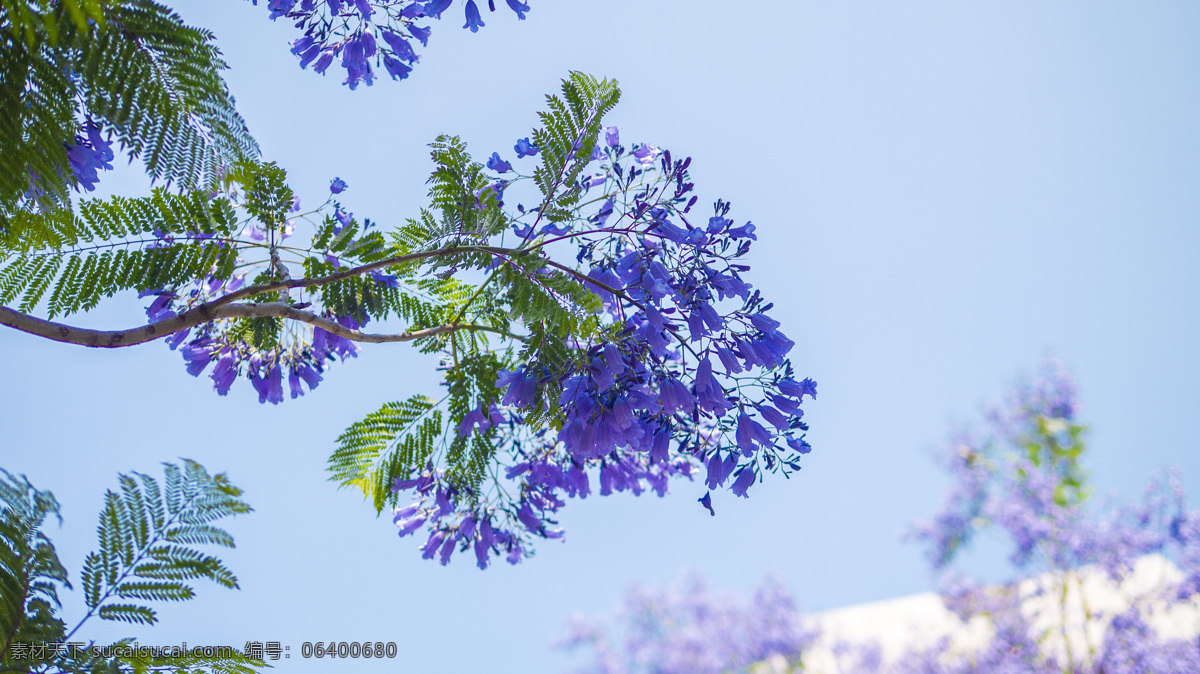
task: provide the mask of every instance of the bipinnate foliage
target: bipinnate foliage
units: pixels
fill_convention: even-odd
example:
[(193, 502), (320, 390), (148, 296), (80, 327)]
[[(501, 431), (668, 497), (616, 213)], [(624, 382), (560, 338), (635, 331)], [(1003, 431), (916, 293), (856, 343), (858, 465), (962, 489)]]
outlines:
[(140, 601), (181, 601), (193, 598), (194, 590), (185, 581), (205, 578), (225, 587), (237, 588), (236, 578), (218, 559), (197, 550), (192, 546), (209, 544), (233, 548), (233, 537), (211, 523), (227, 516), (249, 512), (250, 507), (239, 498), (241, 493), (222, 473), (212, 477), (197, 463), (187, 460), (182, 469), (173, 464), (166, 464), (164, 489), (151, 477), (138, 473), (120, 476), (120, 493), (107, 491), (98, 529), (99, 549), (86, 557), (81, 577), (86, 606), (103, 619), (152, 625), (157, 620), (155, 611)]
[(18, 210), (19, 203), (28, 195), (45, 211), (69, 206), (68, 191), (74, 177), (63, 146), (73, 144), (84, 122), (94, 123), (117, 138), (130, 155), (143, 161), (149, 176), (189, 188), (214, 184), (223, 166), (257, 155), (258, 149), (237, 110), (220, 73), (226, 67), (208, 31), (187, 26), (168, 7), (150, 0), (0, 0), (0, 148), (0, 230), (13, 226), (4, 221)]
[(80, 578), (87, 613), (69, 633), (59, 616), (59, 586), (72, 587), (50, 539), (40, 530), (47, 515), (59, 513), (52, 493), (34, 488), (27, 479), (4, 472), (0, 484), (0, 619), (0, 671), (141, 672), (149, 671), (247, 673), (264, 664), (236, 653), (228, 655), (121, 653), (119, 647), (133, 640), (125, 639), (102, 649), (91, 642), (77, 649), (29, 649), (29, 644), (68, 642), (90, 617), (136, 624), (154, 624), (158, 617), (148, 603), (186, 601), (196, 596), (191, 581), (204, 578), (227, 588), (237, 588), (237, 579), (219, 558), (204, 553), (196, 546), (215, 545), (231, 548), (235, 545), (229, 533), (214, 524), (220, 519), (251, 511), (224, 474), (210, 475), (200, 464), (186, 459), (182, 466), (166, 463), (162, 482), (141, 473), (119, 476), (119, 491), (107, 491), (97, 530), (98, 548), (87, 555)]
[(11, 218), (12, 231), (0, 233), (0, 305), (19, 301), (18, 311), (29, 312), (46, 298), (48, 316), (66, 315), (95, 308), (101, 300), (123, 290), (144, 290), (181, 285), (200, 277), (226, 278), (232, 274), (238, 251), (225, 244), (236, 225), (235, 213), (228, 200), (214, 199), (204, 191), (175, 194), (160, 188), (145, 198), (119, 198), (83, 200), (78, 216), (65, 208), (39, 213), (20, 211)]
[(534, 172), (534, 179), (545, 200), (542, 210), (544, 217), (554, 223), (571, 218), (584, 190), (577, 187), (560, 192), (562, 185), (573, 186), (590, 161), (603, 126), (602, 119), (619, 101), (620, 91), (615, 81), (607, 79), (598, 80), (577, 72), (563, 82), (561, 98), (553, 95), (547, 96), (548, 110), (538, 114), (544, 127), (534, 131), (533, 138), (543, 157), (542, 163)]
[(55, 615), (61, 604), (58, 595), (58, 584), (70, 587), (65, 569), (59, 559), (52, 543), (41, 530), (46, 517), (52, 514), (61, 519), (58, 503), (50, 492), (37, 490), (25, 479), (14, 476), (6, 471), (1, 471), (4, 479), (0, 479), (0, 503), (4, 504), (0, 517), (0, 641), (0, 663), (9, 663), (7, 652), (13, 642), (58, 641), (66, 631), (63, 622)]
[(414, 466), (424, 465), (430, 458), (443, 432), (442, 415), (435, 407), (436, 401), (421, 395), (415, 395), (404, 401), (387, 403), (362, 420), (351, 425), (338, 439), (338, 445), (329, 461), (330, 478), (344, 485), (360, 488), (378, 511), (384, 507), (392, 494), (390, 488), (396, 476)]

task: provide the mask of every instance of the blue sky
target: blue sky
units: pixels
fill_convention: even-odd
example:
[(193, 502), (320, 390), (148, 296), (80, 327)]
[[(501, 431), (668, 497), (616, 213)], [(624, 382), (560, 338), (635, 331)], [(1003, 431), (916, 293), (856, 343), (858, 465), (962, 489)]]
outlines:
[[(214, 30), (231, 66), (227, 79), (267, 159), (280, 162), (307, 203), (319, 203), (335, 174), (350, 183), (343, 202), (358, 215), (394, 224), (424, 205), (429, 143), (439, 132), (462, 135), (477, 158), (505, 150), (532, 128), (543, 97), (572, 68), (619, 80), (625, 95), (610, 117), (626, 141), (643, 140), (695, 158), (691, 170), (703, 204), (722, 196), (759, 229), (749, 279), (775, 300), (799, 372), (820, 382), (820, 397), (806, 408), (814, 451), (799, 475), (758, 485), (747, 501), (720, 495), (715, 519), (695, 504), (703, 485), (679, 482), (667, 498), (616, 496), (571, 503), (563, 514), (568, 541), (546, 545), (526, 564), (480, 572), (460, 559), (445, 568), (424, 560), (356, 495), (325, 482), (324, 463), (340, 430), (383, 402), (434, 389), (433, 361), (399, 345), (366, 346), (358, 359), (335, 367), (315, 394), (274, 407), (258, 405), (241, 381), (225, 399), (185, 373), (179, 356), (161, 344), (101, 353), (1, 331), (0, 464), (58, 495), (67, 522), (49, 531), (73, 572), (94, 542), (95, 516), (118, 471), (154, 471), (157, 462), (187, 456), (231, 475), (257, 511), (230, 524), (240, 545), (226, 557), (243, 585), (236, 593), (203, 586), (191, 605), (166, 608), (153, 631), (91, 624), (85, 635), (100, 639), (138, 633), (143, 643), (241, 644), (250, 639), (291, 643), (294, 655), (279, 671), (382, 671), (381, 663), (298, 662), (296, 651), (303, 641), (395, 640), (404, 671), (556, 671), (570, 661), (548, 645), (570, 613), (611, 611), (630, 582), (666, 583), (695, 568), (721, 589), (748, 592), (767, 571), (783, 576), (806, 610), (818, 610), (929, 590), (920, 550), (898, 538), (908, 524), (933, 513), (948, 482), (931, 458), (952, 424), (967, 421), (1051, 350), (1077, 375), (1092, 442), (1085, 461), (1099, 492), (1136, 496), (1157, 467), (1180, 465), (1188, 492), (1200, 495), (1200, 459), (1194, 432), (1200, 380), (1200, 226), (1200, 45), (1200, 7), (1193, 3), (764, 2), (614, 0), (602, 3), (536, 1), (524, 23), (502, 7), (476, 36), (442, 20), (411, 79), (350, 92), (336, 78), (300, 71), (285, 44), (294, 31), (244, 0), (191, 0), (175, 4), (188, 21)], [(93, 327), (129, 327), (144, 319), (141, 302), (126, 295), (75, 321)], [(105, 188), (128, 195), (145, 191), (145, 180), (131, 170), (105, 177)], [(973, 568), (997, 578), (1003, 567), (981, 552), (970, 559)], [(68, 592), (68, 616), (83, 602)]]

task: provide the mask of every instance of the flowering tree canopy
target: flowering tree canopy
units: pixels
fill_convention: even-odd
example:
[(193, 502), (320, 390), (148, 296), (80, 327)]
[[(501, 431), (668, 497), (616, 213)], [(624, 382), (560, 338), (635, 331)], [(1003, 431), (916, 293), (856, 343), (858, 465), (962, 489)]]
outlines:
[[(994, 636), (983, 653), (962, 653), (946, 641), (929, 651), (912, 654), (908, 665), (915, 669), (934, 663), (945, 672), (989, 671), (1188, 672), (1200, 669), (1200, 640), (1162, 637), (1149, 625), (1154, 617), (1200, 599), (1200, 511), (1188, 511), (1182, 486), (1176, 477), (1157, 478), (1147, 486), (1142, 503), (1098, 508), (1078, 461), (1085, 450), (1085, 427), (1079, 420), (1076, 383), (1061, 362), (1046, 361), (1041, 376), (1018, 387), (1007, 403), (989, 410), (987, 432), (978, 436), (963, 434), (953, 440), (945, 457), (956, 482), (936, 518), (915, 528), (913, 536), (927, 544), (932, 568), (943, 572), (973, 536), (982, 531), (999, 532), (1011, 547), (1010, 563), (1022, 577), (1040, 573), (1045, 582), (990, 589), (956, 572), (944, 574), (946, 605), (963, 617), (988, 616)], [(1114, 614), (1089, 605), (1080, 571), (1085, 565), (1101, 570), (1118, 585), (1133, 574), (1136, 560), (1147, 554), (1162, 554), (1175, 561), (1183, 574), (1129, 595), (1126, 608)], [(1029, 614), (1030, 597), (1049, 597), (1058, 622)], [(1065, 619), (1072, 610), (1086, 616), (1085, 630), (1071, 630)]]
[[(56, 137), (31, 116), (17, 135), (44, 161), (9, 176), (0, 232), (0, 306), (0, 323), (51, 340), (93, 347), (125, 347), (161, 339), (182, 354), (189, 375), (206, 374), (220, 396), (244, 378), (264, 404), (311, 393), (338, 362), (358, 355), (358, 343), (411, 342), (422, 352), (440, 354), (444, 390), (384, 404), (343, 433), (328, 465), (336, 481), (360, 488), (378, 511), (391, 506), (401, 536), (425, 529), (424, 556), (447, 563), (455, 551), (471, 551), (482, 569), (497, 555), (515, 563), (531, 554), (533, 539), (563, 537), (554, 516), (568, 498), (616, 491), (665, 493), (671, 478), (700, 472), (709, 490), (727, 489), (743, 498), (765, 474), (796, 471), (808, 446), (801, 404), (817, 385), (795, 373), (788, 357), (794, 344), (770, 315), (773, 305), (750, 284), (744, 259), (757, 237), (754, 224), (734, 220), (727, 202), (700, 209), (688, 171), (692, 159), (646, 143), (628, 142), (604, 119), (621, 95), (615, 82), (573, 72), (539, 116), (540, 126), (480, 163), (456, 136), (439, 136), (431, 145), (430, 206), (390, 225), (352, 213), (339, 177), (316, 208), (303, 208), (281, 167), (261, 161), (224, 87), (210, 37), (149, 0), (80, 0), (78, 22), (68, 4), (50, 4), (24, 24), (13, 9), (0, 16), (9, 43), (36, 69), (72, 70), (100, 40), (128, 41), (180, 57), (163, 81), (121, 83), (133, 98), (122, 114), (88, 97), (108, 81), (78, 78), (85, 103), (77, 126)], [(414, 22), (440, 16), (452, 2), (271, 1), (272, 17), (294, 18), (305, 33), (292, 48), (321, 71), (340, 53), (350, 86), (371, 81), (371, 59), (398, 73), (409, 38), (428, 37)], [(175, 183), (147, 197), (70, 201), (68, 188), (89, 190), (113, 159), (112, 134), (156, 176)], [(46, 320), (83, 311), (129, 289), (146, 299), (148, 323), (125, 330), (93, 330)], [(183, 133), (164, 134), (142, 122), (163, 113), (140, 104), (142, 88), (159, 86), (184, 102)], [(210, 60), (198, 65), (176, 51), (202, 44)], [(367, 332), (368, 324), (402, 320), (401, 331)], [(465, 5), (468, 28), (483, 25), (476, 2)], [(194, 97), (197, 66), (213, 76)], [(190, 113), (226, 105), (211, 117)], [(714, 515), (711, 492), (699, 500)], [(522, 19), (528, 6), (508, 1)]]
[(594, 674), (622, 674), (638, 672), (661, 674), (716, 674), (733, 671), (779, 671), (778, 664), (786, 668), (801, 664), (801, 656), (813, 643), (816, 633), (806, 625), (785, 586), (777, 580), (766, 580), (756, 589), (748, 602), (739, 602), (736, 597), (714, 595), (699, 576), (690, 576), (676, 587), (658, 591), (637, 587), (631, 588), (624, 599), (618, 616), (622, 633), (613, 635), (607, 625), (583, 616), (573, 616), (559, 645), (565, 649), (589, 649), (594, 660), (579, 671)]

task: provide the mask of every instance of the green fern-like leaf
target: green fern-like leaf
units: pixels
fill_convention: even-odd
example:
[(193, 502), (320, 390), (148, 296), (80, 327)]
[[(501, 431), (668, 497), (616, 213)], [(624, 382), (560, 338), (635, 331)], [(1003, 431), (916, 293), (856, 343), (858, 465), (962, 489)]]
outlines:
[(99, 549), (86, 557), (82, 576), (87, 607), (103, 619), (153, 625), (157, 618), (151, 607), (129, 601), (182, 601), (194, 598), (195, 590), (184, 581), (205, 578), (227, 587), (237, 588), (237, 580), (220, 560), (194, 549), (193, 545), (214, 544), (232, 548), (234, 543), (228, 532), (210, 523), (221, 518), (249, 511), (249, 506), (240, 499), (241, 492), (222, 475), (210, 476), (198, 463), (186, 461), (182, 469), (174, 464), (165, 464), (166, 490), (160, 489), (154, 478), (144, 475), (120, 476), (121, 493), (107, 492), (98, 530)]
[(434, 409), (436, 402), (424, 396), (415, 395), (405, 401), (387, 403), (361, 421), (350, 426), (338, 439), (338, 446), (329, 460), (330, 479), (344, 486), (358, 487), (379, 512), (393, 495), (390, 489), (395, 479), (414, 467), (422, 466), (431, 455), (436, 441), (442, 433), (442, 421), (440, 412)]
[(98, 613), (99, 617), (105, 620), (127, 622), (127, 623), (153, 625), (157, 620), (157, 613), (148, 607), (131, 604), (112, 603), (100, 607)]
[(534, 131), (533, 138), (540, 151), (542, 161), (534, 175), (535, 181), (544, 198), (542, 216), (552, 221), (560, 221), (572, 217), (571, 207), (577, 203), (580, 196), (579, 191), (558, 192), (564, 186), (573, 184), (588, 163), (603, 124), (603, 116), (619, 102), (620, 92), (616, 82), (608, 79), (600, 80), (579, 72), (573, 72), (562, 84), (562, 97), (547, 96), (548, 111), (539, 114), (543, 127)]
[[(175, 287), (213, 273), (226, 276), (232, 273), (237, 251), (227, 243), (237, 223), (229, 202), (200, 192), (175, 195), (157, 189), (150, 197), (135, 199), (117, 198), (84, 202), (79, 217), (62, 210), (34, 214), (23, 212), (14, 217), (17, 228), (0, 238), (0, 256), (9, 251), (8, 259), (0, 262), (0, 303), (7, 304), (20, 298), (19, 310), (29, 312), (45, 298), (50, 317), (92, 309), (104, 298), (126, 289), (153, 290)], [(156, 235), (180, 235), (180, 241), (163, 245)]]
[(63, 622), (55, 615), (59, 604), (57, 585), (69, 586), (66, 573), (51, 542), (40, 530), (48, 514), (58, 516), (58, 505), (51, 492), (38, 490), (25, 480), (0, 469), (0, 666), (20, 665), (5, 654), (13, 642), (59, 641), (65, 632)]

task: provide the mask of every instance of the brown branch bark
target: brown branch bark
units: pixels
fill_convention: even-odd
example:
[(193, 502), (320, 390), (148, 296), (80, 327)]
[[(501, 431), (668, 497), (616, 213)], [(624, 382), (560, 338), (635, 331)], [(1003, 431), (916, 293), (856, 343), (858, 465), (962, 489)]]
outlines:
[(293, 307), (285, 303), (274, 302), (254, 304), (227, 304), (215, 307), (210, 303), (197, 306), (174, 317), (128, 330), (97, 330), (71, 326), (37, 318), (0, 305), (0, 324), (31, 334), (59, 342), (97, 348), (120, 348), (149, 342), (217, 319), (275, 317), (298, 321), (310, 324), (352, 341), (371, 343), (404, 342), (463, 330), (488, 331), (518, 339), (522, 337), (488, 326), (457, 323), (394, 334), (371, 334), (348, 328), (332, 320)]

